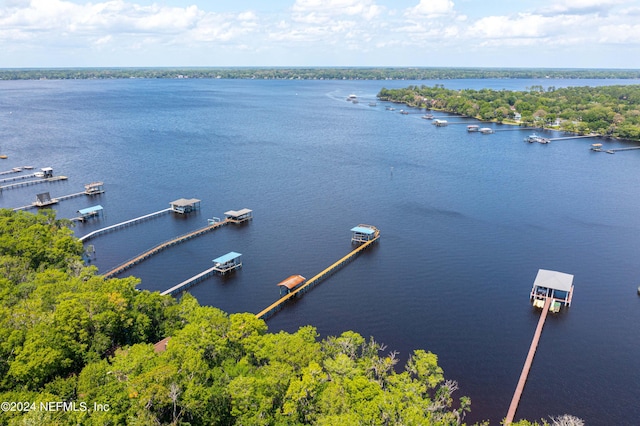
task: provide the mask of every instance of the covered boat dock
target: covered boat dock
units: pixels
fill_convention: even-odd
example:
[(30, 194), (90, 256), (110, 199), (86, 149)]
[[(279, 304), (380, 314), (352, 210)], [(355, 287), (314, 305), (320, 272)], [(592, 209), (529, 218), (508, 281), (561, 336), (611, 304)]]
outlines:
[(104, 208), (100, 205), (96, 205), (96, 206), (89, 207), (84, 209), (81, 209), (77, 211), (80, 215), (77, 219), (77, 220), (84, 221), (83, 222), (89, 219), (89, 218), (98, 216), (102, 213), (103, 209)]
[(293, 275), (277, 284), (280, 288), (280, 295), (288, 294), (306, 281), (306, 278), (301, 275)]
[(242, 267), (241, 254), (233, 251), (224, 255), (213, 260), (214, 266), (213, 270), (218, 272), (223, 275), (237, 268)]
[(549, 309), (554, 312), (558, 312), (561, 306), (570, 306), (573, 292), (573, 280), (574, 276), (570, 274), (555, 271), (540, 269), (534, 281), (530, 296), (534, 306), (539, 308), (543, 307), (547, 299), (552, 299), (550, 308)]
[(189, 199), (181, 198), (170, 203), (171, 210), (177, 213), (184, 214), (190, 213), (200, 209), (201, 200), (197, 199)]
[(237, 224), (252, 220), (253, 216), (252, 215), (252, 210), (245, 208), (238, 211), (231, 210), (224, 213), (226, 220)]
[(359, 225), (351, 229), (352, 234), (351, 243), (363, 243), (368, 242), (374, 240), (378, 238), (380, 233), (376, 227), (371, 225), (359, 224)]

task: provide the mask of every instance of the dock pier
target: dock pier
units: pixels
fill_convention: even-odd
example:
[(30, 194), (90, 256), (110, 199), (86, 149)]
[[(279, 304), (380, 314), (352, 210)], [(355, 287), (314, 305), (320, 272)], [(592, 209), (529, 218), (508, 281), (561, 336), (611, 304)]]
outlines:
[[(355, 256), (380, 239), (380, 233), (378, 229), (370, 225), (360, 225), (352, 230), (353, 234), (352, 239), (352, 243), (362, 244), (349, 253), (323, 270), (300, 286), (289, 292), (261, 311), (255, 316), (258, 318), (266, 319), (281, 309), (288, 300), (298, 295), (302, 295), (326, 278), (335, 272), (347, 263), (355, 258)], [(369, 228), (366, 232), (364, 228)]]
[(59, 202), (84, 195), (88, 195), (84, 192), (79, 192), (72, 194), (66, 195), (59, 197), (51, 198), (50, 201), (44, 203), (37, 201), (31, 204), (19, 207), (13, 209), (14, 211), (25, 210), (40, 207), (44, 207), (48, 205), (56, 204)]
[(112, 277), (132, 267), (165, 249), (204, 234), (232, 222), (228, 220), (224, 220), (204, 227), (183, 235), (177, 237), (157, 245), (150, 249), (119, 265), (103, 274), (106, 277)]
[(555, 271), (540, 269), (538, 272), (531, 291), (530, 298), (533, 303), (533, 307), (542, 308), (541, 313), (528, 354), (504, 422), (505, 426), (510, 425), (513, 421), (537, 348), (545, 321), (549, 311), (556, 313), (560, 311), (561, 304), (567, 307), (571, 304), (573, 292), (573, 275)]
[(171, 208), (167, 208), (159, 211), (142, 216), (116, 224), (103, 228), (93, 231), (86, 235), (79, 238), (80, 241), (83, 242), (102, 234), (136, 224), (145, 220), (151, 219), (171, 211)]
[(38, 179), (36, 180), (31, 180), (14, 183), (2, 186), (0, 186), (0, 192), (7, 189), (11, 189), (24, 186), (39, 184), (49, 182), (54, 182), (69, 179), (65, 176), (53, 176), (51, 177)]
[(161, 292), (161, 295), (174, 295), (189, 288), (198, 283), (215, 274), (216, 274), (216, 267), (214, 266), (188, 279), (165, 291)]

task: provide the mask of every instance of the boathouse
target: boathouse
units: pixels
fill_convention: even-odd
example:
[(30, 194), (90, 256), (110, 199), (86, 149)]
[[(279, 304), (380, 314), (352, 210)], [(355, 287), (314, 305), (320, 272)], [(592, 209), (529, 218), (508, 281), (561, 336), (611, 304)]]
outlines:
[(542, 308), (547, 299), (552, 299), (550, 309), (555, 312), (559, 311), (561, 305), (570, 306), (574, 287), (573, 282), (574, 275), (555, 271), (540, 269), (537, 274), (531, 291), (530, 298), (533, 302), (533, 306)]
[(201, 200), (195, 199), (189, 199), (181, 198), (170, 203), (171, 210), (177, 213), (184, 214), (190, 213), (200, 209), (200, 204)]
[(55, 204), (58, 202), (56, 199), (52, 199), (49, 192), (45, 192), (36, 195), (36, 200), (34, 204), (35, 206), (39, 207), (43, 207), (49, 205)]
[(352, 234), (351, 243), (362, 243), (374, 240), (379, 237), (379, 231), (376, 227), (371, 225), (359, 224), (359, 225), (351, 229)]
[(287, 294), (294, 290), (306, 281), (306, 278), (300, 275), (293, 275), (277, 284), (280, 288), (280, 296)]
[(224, 255), (213, 260), (214, 266), (213, 270), (218, 272), (223, 275), (230, 271), (231, 271), (242, 266), (241, 255), (240, 253), (234, 252), (233, 251)]
[(43, 179), (44, 178), (52, 178), (53, 176), (53, 169), (50, 167), (46, 167), (41, 169)]
[(238, 211), (231, 210), (224, 213), (227, 220), (234, 223), (241, 223), (247, 221), (252, 220), (252, 210), (245, 208)]
[(103, 182), (94, 182), (84, 185), (85, 189), (85, 194), (90, 195), (95, 195), (99, 194), (104, 193), (104, 186)]
[(84, 209), (81, 209), (76, 212), (80, 214), (80, 215), (77, 220), (83, 221), (83, 222), (89, 219), (89, 218), (98, 216), (102, 213), (103, 209), (104, 208), (100, 205), (96, 205), (96, 206), (89, 207)]

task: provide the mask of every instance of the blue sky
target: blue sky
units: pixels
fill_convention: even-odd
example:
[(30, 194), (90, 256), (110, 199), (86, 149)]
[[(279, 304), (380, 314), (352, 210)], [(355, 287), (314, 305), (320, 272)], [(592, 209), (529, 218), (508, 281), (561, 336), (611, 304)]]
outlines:
[(640, 0), (557, 0), (553, 1), (503, 0), (211, 0), (0, 0), (0, 68), (26, 67), (179, 66), (403, 66), (606, 68), (640, 68)]

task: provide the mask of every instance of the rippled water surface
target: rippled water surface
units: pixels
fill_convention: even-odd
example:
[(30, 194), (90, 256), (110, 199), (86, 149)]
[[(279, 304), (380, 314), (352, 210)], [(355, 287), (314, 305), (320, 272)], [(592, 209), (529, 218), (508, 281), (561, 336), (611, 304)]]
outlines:
[[(53, 167), (55, 174), (69, 176), (66, 181), (6, 190), (0, 195), (0, 207), (17, 207), (33, 202), (36, 194), (47, 191), (54, 197), (81, 191), (87, 182), (104, 180), (106, 193), (96, 198), (78, 197), (57, 204), (58, 216), (72, 218), (78, 209), (98, 204), (104, 206), (104, 217), (76, 227), (77, 235), (168, 207), (169, 202), (182, 197), (202, 199), (202, 211), (187, 217), (167, 215), (93, 239), (97, 254), (95, 263), (102, 272), (161, 242), (207, 224), (205, 219), (245, 207), (253, 210), (255, 219), (247, 226), (223, 228), (164, 251), (122, 274), (140, 276), (142, 289), (164, 290), (210, 267), (212, 259), (230, 251), (243, 253), (244, 267), (235, 274), (208, 279), (190, 290), (202, 302), (230, 312), (259, 312), (278, 297), (277, 283), (292, 274), (314, 275), (351, 250), (349, 228), (362, 223), (376, 225), (382, 232), (381, 242), (268, 321), (270, 330), (293, 330), (310, 323), (324, 336), (352, 329), (398, 350), (404, 361), (413, 349), (423, 348), (437, 353), (447, 377), (459, 381), (460, 394), (472, 397), (471, 422), (489, 418), (495, 425), (505, 416), (540, 314), (530, 306), (528, 294), (539, 267), (574, 274), (575, 298), (570, 309), (548, 317), (516, 418), (536, 419), (570, 412), (592, 424), (636, 424), (640, 417), (638, 368), (640, 355), (640, 299), (635, 292), (640, 282), (640, 194), (640, 150), (607, 154), (590, 152), (590, 139), (561, 140), (545, 145), (522, 142), (530, 132), (492, 124), (495, 135), (467, 134), (468, 119), (447, 116), (450, 126), (437, 129), (416, 110), (407, 115), (385, 109), (386, 103), (368, 106), (381, 87), (442, 83), (447, 87), (523, 89), (542, 82), (534, 80), (464, 80), (440, 82), (167, 80), (120, 80), (116, 81), (66, 81), (0, 82), (0, 150), (10, 158), (0, 161), (0, 172), (18, 166)], [(617, 83), (612, 81), (543, 81), (544, 86)], [(623, 142), (605, 140), (606, 148), (630, 146)], [(357, 105), (344, 100), (352, 92), (361, 98)], [(555, 132), (543, 132), (548, 137), (566, 136)]]

